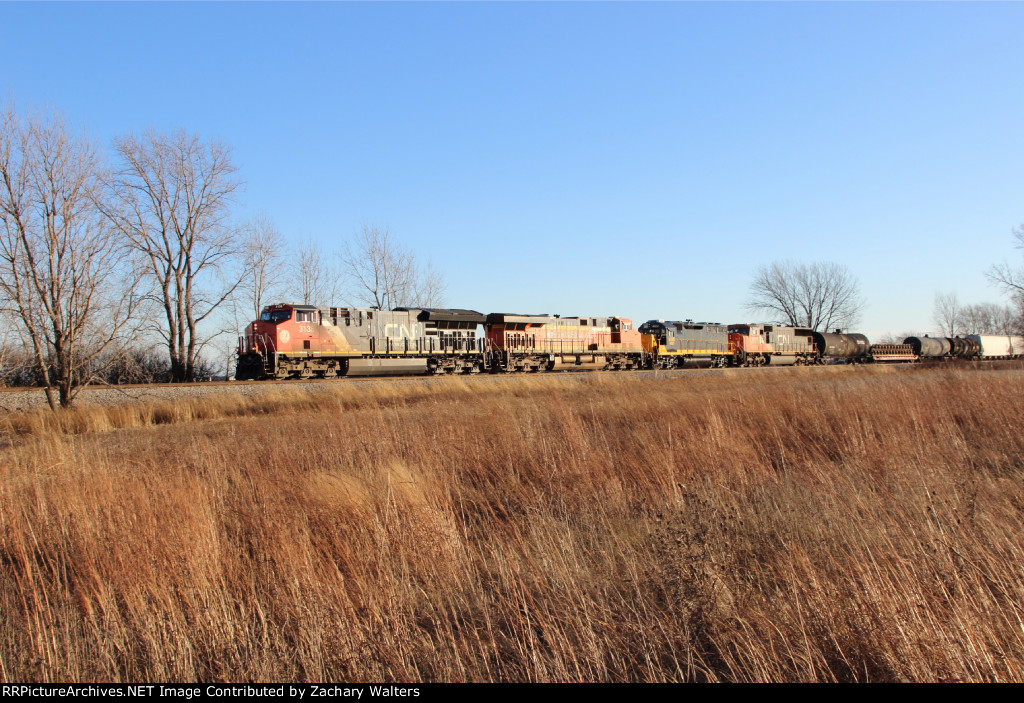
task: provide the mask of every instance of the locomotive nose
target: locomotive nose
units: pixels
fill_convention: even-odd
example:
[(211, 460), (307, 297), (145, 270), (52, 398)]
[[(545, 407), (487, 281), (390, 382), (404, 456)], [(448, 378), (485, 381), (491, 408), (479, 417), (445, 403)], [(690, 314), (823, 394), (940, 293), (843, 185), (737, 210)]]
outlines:
[(262, 321), (254, 321), (251, 325), (251, 344), (253, 348), (265, 353), (276, 349), (277, 341), (277, 330), (275, 325)]

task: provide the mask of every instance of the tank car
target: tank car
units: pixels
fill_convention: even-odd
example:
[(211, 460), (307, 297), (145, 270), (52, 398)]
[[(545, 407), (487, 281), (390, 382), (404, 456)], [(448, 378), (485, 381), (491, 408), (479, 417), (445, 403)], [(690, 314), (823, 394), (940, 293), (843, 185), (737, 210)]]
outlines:
[(790, 327), (767, 324), (733, 324), (728, 327), (729, 342), (732, 344), (734, 363), (745, 366), (811, 364), (818, 362), (819, 353), (815, 345), (812, 330), (798, 327)]
[(332, 377), (337, 376), (363, 376), (457, 372), (474, 373), (485, 369), (484, 341), (477, 337), (477, 327), (486, 320), (482, 314), (473, 310), (400, 308), (392, 311), (353, 307), (321, 307), (291, 304), (276, 304), (265, 307), (260, 318), (247, 327), (238, 349), (237, 379)]
[(814, 345), (820, 359), (826, 362), (844, 362), (857, 363), (869, 361), (870, 343), (865, 335), (857, 333), (842, 333), (838, 331), (831, 333), (813, 332)]
[(632, 321), (621, 317), (563, 317), (556, 315), (526, 315), (503, 313), (493, 313), (486, 316), (485, 329), (489, 347), (489, 363), (493, 371), (538, 371), (576, 369), (623, 369), (646, 368), (650, 367), (651, 357), (643, 348), (640, 332), (634, 329)]
[(950, 355), (957, 358), (969, 359), (978, 356), (981, 350), (980, 345), (976, 340), (958, 336), (947, 339), (951, 347)]
[(695, 323), (691, 320), (677, 321), (649, 320), (639, 327), (645, 351), (651, 354), (658, 367), (663, 369), (678, 368), (724, 367), (731, 364), (733, 352), (729, 339), (728, 326), (716, 323)]
[(916, 355), (921, 358), (936, 358), (948, 356), (952, 348), (949, 340), (943, 337), (931, 337), (926, 335), (922, 337), (908, 337), (904, 339), (904, 344), (910, 345)]
[(966, 357), (967, 345), (964, 340), (958, 337), (947, 337), (946, 340), (950, 347), (950, 351), (949, 353), (951, 357), (960, 358)]

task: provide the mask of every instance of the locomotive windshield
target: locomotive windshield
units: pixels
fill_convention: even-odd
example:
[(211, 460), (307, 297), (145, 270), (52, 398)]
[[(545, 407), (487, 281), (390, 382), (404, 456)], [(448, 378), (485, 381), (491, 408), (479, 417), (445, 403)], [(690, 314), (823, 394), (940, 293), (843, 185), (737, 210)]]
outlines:
[(275, 324), (289, 320), (291, 316), (291, 310), (278, 310), (276, 311), (264, 311), (261, 315), (261, 321), (267, 321)]

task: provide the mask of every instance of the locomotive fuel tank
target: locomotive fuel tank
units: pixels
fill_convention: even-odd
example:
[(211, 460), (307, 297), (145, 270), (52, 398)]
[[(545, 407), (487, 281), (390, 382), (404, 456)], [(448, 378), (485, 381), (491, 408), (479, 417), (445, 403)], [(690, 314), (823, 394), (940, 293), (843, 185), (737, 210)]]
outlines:
[(782, 354), (765, 357), (765, 365), (774, 366), (789, 366), (796, 365), (798, 358), (795, 356), (786, 356)]
[(375, 358), (361, 358), (357, 359), (348, 359), (346, 376), (414, 375), (425, 374), (428, 370), (428, 362), (426, 358), (393, 358), (389, 359)]

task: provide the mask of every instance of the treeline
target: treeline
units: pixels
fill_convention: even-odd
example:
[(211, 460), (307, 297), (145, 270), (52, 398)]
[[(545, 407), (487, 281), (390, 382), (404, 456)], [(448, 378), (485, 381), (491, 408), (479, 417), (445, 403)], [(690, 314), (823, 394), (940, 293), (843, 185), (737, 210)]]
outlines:
[(960, 303), (955, 293), (936, 294), (933, 312), (933, 321), (942, 335), (949, 336), (961, 336), (973, 334), (984, 335), (1007, 335), (1020, 334), (1024, 325), (1024, 301), (1018, 296), (1014, 298), (1014, 305), (1000, 305), (992, 303), (964, 304)]
[(113, 139), (110, 157), (58, 112), (46, 110), (22, 114), (9, 102), (0, 105), (0, 384), (43, 386), (51, 408), (68, 407), (83, 384), (202, 380), (214, 376), (214, 366), (229, 372), (228, 352), (216, 350), (217, 340), (231, 338), (269, 302), (281, 300), (319, 304), (358, 304), (382, 307), (443, 304), (444, 280), (430, 265), (424, 266), (393, 239), (388, 229), (369, 225), (331, 253), (312, 240), (295, 243), (284, 238), (268, 214), (241, 221), (235, 216), (242, 181), (227, 144), (183, 131), (131, 133)]
[[(92, 366), (82, 368), (73, 380), (76, 386), (91, 384), (113, 385), (166, 383), (172, 381), (170, 361), (161, 350), (139, 346), (126, 348), (97, 358)], [(47, 378), (43, 376), (31, 352), (22, 348), (5, 349), (0, 352), (0, 387), (40, 387), (46, 384)], [(200, 355), (194, 368), (194, 381), (210, 381), (223, 377), (224, 366)]]

